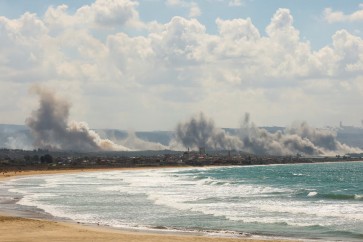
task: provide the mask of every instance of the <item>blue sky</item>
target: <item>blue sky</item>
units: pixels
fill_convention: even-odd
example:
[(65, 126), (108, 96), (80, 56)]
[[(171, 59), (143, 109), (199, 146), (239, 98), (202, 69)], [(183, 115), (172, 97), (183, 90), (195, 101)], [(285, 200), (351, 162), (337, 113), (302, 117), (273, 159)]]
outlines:
[(223, 127), (237, 127), (245, 112), (251, 113), (252, 119), (259, 125), (271, 125), (288, 126), (295, 121), (306, 121), (316, 126), (338, 125), (339, 121), (359, 126), (363, 117), (361, 109), (363, 86), (363, 6), (361, 1), (306, 1), (276, 0), (272, 1), (252, 0), (208, 0), (198, 1), (176, 0), (144, 0), (136, 1), (128, 0), (98, 1), (42, 0), (25, 1), (15, 0), (2, 0), (0, 4), (0, 39), (2, 43), (0, 58), (0, 91), (4, 101), (0, 106), (0, 123), (22, 123), (37, 104), (37, 98), (27, 92), (33, 84), (49, 87), (72, 103), (71, 118), (86, 121), (94, 128), (113, 128), (143, 130), (169, 130), (174, 128), (177, 122), (201, 111), (215, 120), (217, 125)]
[[(278, 8), (286, 8), (290, 9), (294, 17), (294, 24), (301, 33), (302, 37), (311, 42), (311, 45), (316, 49), (321, 47), (330, 43), (332, 34), (339, 29), (344, 28), (363, 37), (363, 31), (361, 26), (361, 22), (347, 24), (343, 23), (327, 24), (323, 18), (323, 12), (325, 8), (329, 8), (349, 14), (357, 10), (362, 1), (358, 0), (343, 1), (337, 0), (321, 0), (317, 1), (295, 0), (275, 0), (271, 1), (259, 0), (241, 0), (241, 6), (229, 6), (229, 0), (203, 0), (197, 2), (202, 14), (196, 18), (207, 27), (207, 31), (211, 33), (216, 33), (217, 29), (215, 22), (216, 18), (228, 19), (241, 18), (251, 18), (254, 24), (263, 33), (265, 28), (269, 23), (271, 18)], [(84, 5), (91, 4), (95, 1), (89, 0), (79, 0), (75, 1), (67, 0), (35, 0), (31, 1), (15, 0), (4, 0), (0, 2), (0, 15), (12, 18), (16, 18), (27, 12), (35, 13), (39, 16), (43, 15), (49, 6), (55, 6), (65, 4), (69, 7), (69, 11), (73, 12)], [(137, 8), (143, 21), (157, 21), (163, 23), (168, 22), (174, 16), (181, 16), (188, 17), (188, 7), (173, 6), (166, 6), (166, 1), (160, 0), (141, 0)]]

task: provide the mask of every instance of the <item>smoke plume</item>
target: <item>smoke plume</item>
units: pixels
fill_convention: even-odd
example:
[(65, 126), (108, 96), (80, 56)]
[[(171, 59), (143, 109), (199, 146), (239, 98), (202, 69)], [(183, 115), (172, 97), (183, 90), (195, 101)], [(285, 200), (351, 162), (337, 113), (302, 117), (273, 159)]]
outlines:
[(36, 94), (39, 95), (40, 101), (40, 105), (38, 109), (32, 112), (31, 116), (26, 119), (26, 125), (30, 128), (35, 140), (34, 146), (40, 148), (66, 150), (73, 150), (90, 151), (105, 150), (109, 151), (114, 150), (124, 151), (129, 149), (123, 146), (118, 145), (107, 139), (103, 139), (95, 132), (89, 129), (88, 125), (84, 122), (68, 121), (69, 117), (70, 104), (65, 100), (58, 97), (50, 90), (35, 85), (31, 90)]
[(135, 150), (165, 150), (170, 148), (159, 143), (147, 141), (139, 138), (136, 136), (135, 132), (129, 131), (128, 134), (127, 138), (119, 142), (122, 143), (124, 146), (129, 147), (130, 147)]
[(330, 155), (361, 152), (359, 148), (350, 147), (337, 141), (336, 137), (336, 133), (330, 130), (323, 130), (310, 127), (306, 122), (296, 123), (282, 131), (278, 131), (275, 133), (271, 133), (264, 129), (256, 127), (256, 125), (250, 122), (249, 114), (247, 112), (241, 126), (239, 136), (243, 143), (243, 150), (253, 153), (258, 154), (285, 155), (293, 155), (297, 153), (307, 155)]
[[(298, 154), (309, 155), (331, 155), (351, 153), (362, 153), (361, 149), (348, 146), (339, 142), (336, 138), (336, 133), (331, 130), (316, 129), (309, 126), (306, 122), (296, 123), (285, 129), (273, 133), (258, 127), (250, 121), (250, 115), (246, 114), (237, 133), (232, 135), (224, 130), (216, 127), (212, 119), (206, 118), (203, 113), (194, 116), (189, 120), (178, 124), (175, 133), (175, 137), (168, 146), (143, 140), (137, 137), (134, 132), (130, 132), (126, 138), (118, 141), (119, 145), (108, 139), (101, 138), (99, 134), (89, 128), (86, 122), (69, 121), (70, 104), (65, 100), (58, 97), (52, 91), (35, 85), (31, 90), (40, 97), (39, 108), (31, 113), (26, 122), (34, 138), (34, 147), (57, 150), (103, 151), (126, 151), (131, 147), (136, 150), (157, 150), (190, 148), (195, 149), (202, 148), (217, 150), (237, 150), (257, 154), (282, 155), (294, 155)], [(15, 146), (19, 142), (14, 139), (8, 139), (7, 145)]]
[(294, 155), (298, 154), (311, 155), (331, 155), (363, 152), (359, 148), (355, 148), (341, 143), (336, 139), (336, 133), (330, 130), (325, 130), (312, 128), (305, 122), (293, 124), (291, 127), (272, 133), (267, 131), (266, 129), (260, 128), (250, 121), (250, 117), (248, 113), (245, 116), (238, 131), (236, 136), (232, 136), (221, 129), (215, 128), (213, 120), (207, 119), (202, 113), (198, 116), (194, 116), (188, 121), (183, 123), (179, 123), (176, 130), (176, 141), (180, 143), (186, 148), (188, 147), (193, 148), (204, 147), (210, 149), (234, 149), (254, 154), (283, 155)]
[(223, 130), (215, 127), (213, 120), (206, 118), (203, 113), (201, 113), (193, 117), (188, 121), (178, 124), (176, 130), (176, 141), (182, 143), (184, 147), (193, 148), (197, 148), (202, 147), (210, 149), (236, 149), (242, 145), (238, 138), (228, 134)]

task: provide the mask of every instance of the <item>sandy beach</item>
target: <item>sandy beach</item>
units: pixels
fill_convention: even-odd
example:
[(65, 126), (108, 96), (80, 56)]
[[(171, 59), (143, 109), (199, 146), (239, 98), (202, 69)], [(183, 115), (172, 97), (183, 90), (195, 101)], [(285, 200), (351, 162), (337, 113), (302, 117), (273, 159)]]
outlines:
[[(149, 169), (159, 169), (157, 166), (156, 168), (152, 167), (145, 168), (143, 167), (137, 167), (133, 168), (95, 168), (75, 169), (59, 169), (39, 170), (34, 170), (14, 171), (12, 170), (0, 174), (0, 181), (2, 180), (11, 179), (15, 177), (28, 176), (44, 175), (55, 174), (66, 174), (88, 172), (109, 171), (116, 170), (120, 170)], [(165, 168), (169, 168), (167, 167), (162, 167)]]
[[(255, 239), (246, 237), (238, 238), (226, 238), (189, 235), (169, 234), (156, 234), (140, 232), (132, 232), (104, 227), (100, 227), (71, 223), (41, 219), (25, 218), (14, 215), (0, 209), (0, 241), (35, 241), (39, 242), (46, 241), (138, 241), (151, 242), (156, 241), (160, 242), (173, 241), (204, 242), (211, 241), (231, 242), (236, 241), (268, 241), (264, 239)], [(0, 176), (0, 180), (10, 179), (21, 176), (33, 176), (45, 174), (51, 174), (72, 173), (96, 171), (108, 171), (113, 169), (85, 169), (83, 170), (45, 170), (37, 171), (9, 172)], [(287, 241), (285, 240), (267, 240), (270, 241)]]
[(129, 232), (105, 228), (101, 228), (68, 223), (59, 222), (6, 216), (0, 216), (0, 240), (5, 242), (26, 241), (46, 242), (51, 241), (88, 241), (126, 241), (130, 242), (134, 241), (147, 242), (165, 242), (169, 241), (192, 242), (206, 242), (210, 241), (233, 242), (247, 241), (254, 242), (267, 240), (244, 239), (222, 238), (199, 236), (170, 235), (168, 234), (147, 234), (139, 232)]

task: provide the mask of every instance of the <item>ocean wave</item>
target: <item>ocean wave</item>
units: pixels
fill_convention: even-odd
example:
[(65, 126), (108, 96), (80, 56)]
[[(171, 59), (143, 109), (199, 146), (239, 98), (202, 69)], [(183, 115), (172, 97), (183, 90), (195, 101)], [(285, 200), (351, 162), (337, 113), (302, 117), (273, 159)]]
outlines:
[[(328, 185), (312, 182), (308, 184), (303, 183), (293, 183), (297, 178), (290, 178), (289, 183), (283, 183), (279, 174), (269, 170), (265, 172), (270, 178), (266, 181), (259, 178), (267, 176), (261, 171), (261, 167), (251, 168), (245, 173), (237, 168), (225, 169), (225, 174), (218, 170), (203, 170), (201, 175), (195, 167), (192, 173), (188, 170), (143, 170), (96, 173), (92, 174), (64, 175), (60, 177), (54, 176), (31, 181), (31, 186), (26, 186), (27, 180), (11, 185), (25, 196), (18, 204), (36, 207), (56, 216), (69, 218), (80, 222), (97, 223), (114, 227), (127, 227), (161, 229), (170, 230), (179, 226), (184, 229), (192, 223), (213, 221), (210, 227), (222, 225), (226, 228), (241, 228), (245, 226), (261, 226), (262, 230), (267, 227), (274, 228), (296, 229), (307, 228), (338, 228), (343, 227), (349, 229), (362, 228), (363, 222), (362, 204), (363, 196), (358, 188), (354, 190), (351, 185), (347, 191), (340, 187), (335, 187), (330, 193)], [(59, 195), (59, 199), (52, 197), (41, 196), (45, 193)], [(289, 171), (288, 174), (305, 174), (305, 169), (294, 172)], [(276, 183), (270, 179), (277, 176)], [(173, 226), (168, 226), (170, 221), (174, 222)], [(350, 192), (354, 194), (344, 194)]]
[(317, 198), (325, 199), (330, 200), (363, 200), (363, 195), (355, 194), (338, 194), (334, 193), (322, 194), (318, 193), (320, 194), (315, 194)]
[(319, 193), (314, 191), (313, 192), (309, 192), (307, 196), (309, 197), (313, 197), (317, 195)]
[(293, 173), (293, 176), (304, 176), (304, 174), (300, 173)]

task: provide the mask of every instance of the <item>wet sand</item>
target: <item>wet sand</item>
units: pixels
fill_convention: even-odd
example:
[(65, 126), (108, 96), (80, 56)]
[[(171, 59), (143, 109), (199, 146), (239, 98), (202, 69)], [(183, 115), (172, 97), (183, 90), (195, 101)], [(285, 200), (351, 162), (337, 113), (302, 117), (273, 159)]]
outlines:
[(134, 168), (95, 168), (75, 169), (61, 169), (41, 170), (35, 170), (15, 171), (8, 171), (4, 173), (0, 173), (0, 181), (2, 180), (11, 179), (16, 177), (27, 176), (45, 175), (54, 174), (69, 174), (73, 173), (92, 172), (106, 171), (121, 170), (125, 170), (146, 169), (157, 169), (170, 168), (174, 168), (172, 167), (161, 167), (163, 168), (155, 167), (136, 167)]
[(266, 240), (224, 238), (197, 236), (171, 235), (167, 234), (149, 234), (138, 232), (130, 232), (115, 230), (104, 228), (99, 228), (88, 226), (84, 226), (75, 224), (51, 221), (16, 217), (4, 216), (0, 215), (0, 240), (4, 242), (26, 241), (28, 242), (69, 241), (82, 242), (95, 241), (93, 242), (103, 241), (152, 242), (165, 242), (169, 241), (190, 242), (211, 242), (215, 241), (226, 242), (237, 242), (246, 241), (253, 242), (264, 241)]
[[(276, 240), (258, 239), (246, 237), (238, 238), (232, 238), (210, 237), (203, 235), (190, 235), (172, 234), (137, 232), (133, 232), (103, 227), (85, 225), (69, 222), (64, 222), (42, 219), (19, 217), (19, 214), (13, 214), (3, 210), (2, 211), (0, 206), (0, 241), (35, 241), (39, 242), (52, 241), (74, 241), (78, 242), (99, 241), (119, 241), (162, 242), (170, 241), (191, 242), (211, 242), (215, 241), (226, 242), (235, 242), (248, 241), (252, 242), (263, 241), (288, 241), (286, 240)], [(46, 174), (78, 173), (83, 172), (139, 169), (146, 169), (144, 168), (118, 168), (116, 169), (105, 169), (49, 170), (10, 172), (0, 175), (0, 181), (14, 178), (22, 176), (34, 176)]]

